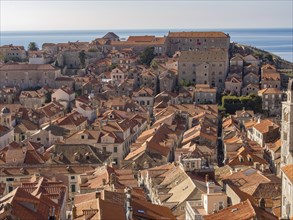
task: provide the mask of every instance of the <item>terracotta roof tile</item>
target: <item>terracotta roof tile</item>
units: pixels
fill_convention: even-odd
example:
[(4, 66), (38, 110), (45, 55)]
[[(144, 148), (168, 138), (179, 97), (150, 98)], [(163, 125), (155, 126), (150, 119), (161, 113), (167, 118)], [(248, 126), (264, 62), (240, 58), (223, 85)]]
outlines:
[(263, 210), (252, 205), (250, 201), (246, 199), (246, 201), (240, 203), (226, 208), (222, 210), (221, 210), (217, 213), (205, 216), (204, 215), (204, 220), (221, 220), (225, 219), (234, 220), (247, 220), (256, 218), (262, 220), (275, 220), (279, 219), (275, 216)]
[(186, 32), (182, 31), (184, 32), (169, 32), (168, 37), (172, 37), (177, 38), (177, 37), (190, 38), (202, 38), (200, 37), (207, 38), (220, 38), (218, 37), (225, 38), (229, 38), (227, 37), (229, 36), (222, 32)]
[(290, 165), (287, 165), (281, 168), (281, 169), (283, 172), (291, 182), (292, 184), (293, 182), (293, 164), (288, 164)]

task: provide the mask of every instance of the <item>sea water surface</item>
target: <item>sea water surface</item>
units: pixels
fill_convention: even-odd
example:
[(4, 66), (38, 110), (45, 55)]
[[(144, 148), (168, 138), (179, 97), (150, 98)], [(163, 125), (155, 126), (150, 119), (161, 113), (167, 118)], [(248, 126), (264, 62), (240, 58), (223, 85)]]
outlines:
[(44, 43), (62, 43), (70, 41), (91, 41), (96, 38), (104, 36), (107, 32), (111, 31), (117, 34), (122, 39), (127, 39), (128, 36), (133, 35), (150, 35), (161, 36), (168, 35), (168, 31), (222, 31), (229, 34), (232, 41), (239, 43), (256, 47), (275, 54), (286, 60), (293, 62), (293, 28), (273, 28), (269, 29), (211, 29), (213, 30), (205, 29), (173, 29), (169, 30), (165, 29), (151, 29), (129, 30), (86, 30), (50, 31), (0, 31), (0, 45), (5, 45), (10, 44), (26, 46), (31, 42), (36, 42), (39, 47)]

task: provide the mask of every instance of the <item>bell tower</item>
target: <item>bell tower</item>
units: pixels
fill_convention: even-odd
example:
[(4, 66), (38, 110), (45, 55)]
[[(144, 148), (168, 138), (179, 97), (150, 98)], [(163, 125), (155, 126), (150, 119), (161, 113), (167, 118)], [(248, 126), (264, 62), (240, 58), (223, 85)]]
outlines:
[(288, 84), (287, 95), (287, 101), (282, 102), (282, 117), (281, 136), (281, 167), (288, 164), (292, 164), (293, 162), (293, 79), (290, 79)]
[(11, 112), (10, 109), (5, 106), (4, 109), (3, 107), (0, 113), (0, 124), (3, 126), (5, 126), (9, 128), (13, 128), (12, 127)]

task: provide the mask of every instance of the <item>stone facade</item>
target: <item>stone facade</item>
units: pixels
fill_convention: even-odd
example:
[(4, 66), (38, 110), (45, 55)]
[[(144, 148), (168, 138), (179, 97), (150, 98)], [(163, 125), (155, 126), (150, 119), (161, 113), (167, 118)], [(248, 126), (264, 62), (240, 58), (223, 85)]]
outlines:
[(49, 64), (5, 64), (0, 67), (0, 87), (12, 87), (17, 86), (22, 89), (33, 88), (38, 86), (41, 87), (45, 86), (54, 87), (55, 83), (55, 78), (61, 75), (60, 69)]
[(11, 44), (9, 45), (4, 45), (0, 47), (0, 55), (1, 55), (5, 58), (9, 59), (14, 58), (16, 58), (20, 60), (23, 60), (27, 58), (27, 53), (23, 46), (15, 46)]
[(233, 74), (233, 75), (228, 76), (225, 82), (225, 91), (231, 94), (233, 94), (239, 96), (240, 96), (242, 85), (242, 80), (237, 74)]
[(262, 109), (266, 111), (269, 116), (281, 116), (281, 102), (283, 101), (284, 97), (284, 96), (283, 92), (278, 89), (274, 88), (266, 88), (268, 89), (263, 89), (258, 91), (258, 95), (262, 98)]
[(178, 80), (179, 84), (183, 84), (187, 83), (194, 84), (207, 84), (213, 87), (217, 87), (218, 92), (224, 90), (226, 76), (227, 74), (229, 61), (228, 58), (228, 52), (224, 50), (210, 50), (208, 51), (182, 51), (178, 63)]
[(288, 86), (287, 95), (287, 101), (282, 102), (282, 119), (281, 138), (282, 143), (281, 154), (281, 165), (292, 164), (293, 162), (293, 80), (292, 78), (289, 82)]
[(214, 104), (216, 103), (216, 88), (212, 88), (208, 85), (203, 84), (197, 84), (194, 91), (194, 103), (197, 104), (201, 104), (205, 103)]
[(229, 47), (230, 41), (230, 37), (229, 35), (222, 32), (169, 32), (168, 37), (168, 52), (169, 54), (173, 54), (177, 51), (195, 51), (197, 50), (202, 51), (211, 49), (216, 48), (228, 49)]

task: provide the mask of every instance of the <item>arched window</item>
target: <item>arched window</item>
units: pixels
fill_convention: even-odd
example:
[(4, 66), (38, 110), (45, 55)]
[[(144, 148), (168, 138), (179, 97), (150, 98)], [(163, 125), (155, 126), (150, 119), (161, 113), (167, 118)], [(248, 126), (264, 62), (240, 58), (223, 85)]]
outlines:
[(259, 207), (263, 209), (265, 209), (265, 202), (264, 198), (261, 198), (259, 201)]

